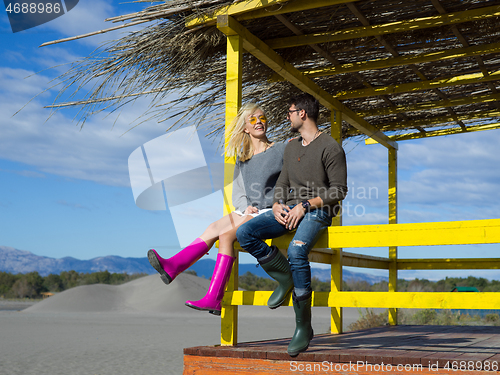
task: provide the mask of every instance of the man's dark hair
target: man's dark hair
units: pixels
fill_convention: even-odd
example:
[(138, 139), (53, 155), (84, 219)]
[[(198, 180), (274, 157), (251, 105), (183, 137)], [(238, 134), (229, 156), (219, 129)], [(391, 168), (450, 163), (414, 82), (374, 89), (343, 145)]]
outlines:
[(307, 113), (308, 117), (312, 119), (315, 122), (317, 122), (319, 114), (319, 101), (311, 95), (306, 93), (304, 93), (294, 97), (289, 100), (289, 106), (294, 105), (296, 109), (303, 109)]

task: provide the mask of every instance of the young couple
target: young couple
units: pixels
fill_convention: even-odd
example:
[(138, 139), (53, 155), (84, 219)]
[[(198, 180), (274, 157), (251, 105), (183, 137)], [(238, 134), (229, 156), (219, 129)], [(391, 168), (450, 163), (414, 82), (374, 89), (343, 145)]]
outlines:
[[(209, 251), (215, 242), (219, 238), (219, 251), (214, 271), (207, 294), (201, 300), (185, 302), (187, 306), (217, 315), (221, 314), (221, 302), (234, 260), (233, 243), (238, 240), (242, 248), (254, 256), (262, 267), (279, 285), (268, 300), (268, 306), (272, 309), (281, 306), (291, 292), (296, 320), (296, 329), (288, 348), (289, 356), (295, 356), (307, 349), (313, 336), (311, 321), (311, 274), (308, 255), (320, 235), (328, 227), (339, 209), (339, 202), (347, 195), (347, 171), (344, 150), (333, 138), (319, 131), (317, 124), (320, 103), (309, 94), (302, 94), (290, 100), (287, 118), (290, 122), (292, 132), (297, 132), (301, 135), (286, 143), (272, 143), (266, 138), (267, 120), (263, 110), (254, 103), (244, 105), (233, 122), (227, 156), (237, 155), (233, 188), (233, 204), (236, 210), (210, 225), (199, 238), (171, 258), (163, 260), (154, 249), (148, 252), (148, 258), (151, 264), (160, 274), (167, 285)], [(295, 235), (288, 248), (288, 261), (275, 246), (270, 247), (262, 240), (277, 237), (295, 229)]]

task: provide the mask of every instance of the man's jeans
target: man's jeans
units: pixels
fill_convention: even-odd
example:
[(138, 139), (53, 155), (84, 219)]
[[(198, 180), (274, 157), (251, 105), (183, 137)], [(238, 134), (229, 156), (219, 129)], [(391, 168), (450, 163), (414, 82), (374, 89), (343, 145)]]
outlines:
[[(316, 209), (306, 214), (299, 224), (293, 239), (290, 243), (288, 249), (288, 257), (290, 264), (295, 288), (295, 292), (297, 296), (303, 295), (311, 291), (311, 272), (308, 257), (309, 252), (312, 248), (324, 230), (331, 225), (332, 217), (325, 211), (321, 209)], [(275, 238), (289, 232), (285, 227), (275, 220), (273, 211), (268, 211), (247, 222), (238, 228), (236, 233), (238, 241), (243, 249), (250, 253), (259, 261), (263, 260), (271, 251), (270, 247), (262, 240), (267, 239)]]

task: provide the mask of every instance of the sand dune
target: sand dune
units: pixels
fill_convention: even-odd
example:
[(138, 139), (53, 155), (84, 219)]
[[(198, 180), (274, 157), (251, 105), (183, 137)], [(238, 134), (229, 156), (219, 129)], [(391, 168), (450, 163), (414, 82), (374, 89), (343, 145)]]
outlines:
[[(101, 285), (90, 285), (73, 288), (42, 301), (20, 312), (12, 311), (0, 311), (1, 338), (0, 343), (0, 374), (5, 375), (38, 375), (42, 374), (59, 375), (87, 375), (91, 374), (108, 375), (162, 374), (169, 375), (178, 375), (183, 373), (183, 348), (202, 345), (212, 345), (220, 343), (220, 317), (188, 308), (183, 303), (188, 299), (200, 299), (205, 293), (209, 284), (208, 280), (189, 275), (182, 274), (169, 286), (164, 285), (158, 275), (147, 276), (119, 286)], [(263, 306), (239, 306), (238, 338), (240, 342), (291, 337), (295, 328), (293, 308), (287, 307), (271, 310)], [(328, 332), (330, 323), (330, 308), (313, 308), (313, 325), (316, 333)], [(344, 325), (348, 324), (357, 318), (357, 309), (345, 309)]]
[(196, 300), (204, 297), (209, 285), (208, 280), (187, 274), (180, 274), (171, 285), (167, 286), (163, 283), (158, 275), (147, 276), (118, 286), (99, 284), (79, 286), (57, 294), (34, 305), (24, 310), (25, 313), (38, 312), (99, 312), (150, 313), (174, 313), (195, 311), (184, 306), (186, 300)]

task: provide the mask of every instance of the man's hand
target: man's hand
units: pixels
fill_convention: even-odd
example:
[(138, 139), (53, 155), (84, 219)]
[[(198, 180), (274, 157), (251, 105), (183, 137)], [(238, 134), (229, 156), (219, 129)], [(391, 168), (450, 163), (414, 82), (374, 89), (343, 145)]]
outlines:
[(289, 214), (290, 209), (288, 206), (275, 202), (272, 209), (276, 220), (281, 224), (286, 226), (287, 222), (287, 218)]
[(296, 229), (300, 221), (305, 215), (305, 210), (302, 205), (302, 204), (298, 203), (293, 209), (288, 212), (286, 228), (290, 230)]
[(245, 211), (244, 214), (246, 215), (250, 214), (254, 214), (258, 213), (259, 210), (255, 207), (251, 206), (248, 206)]

